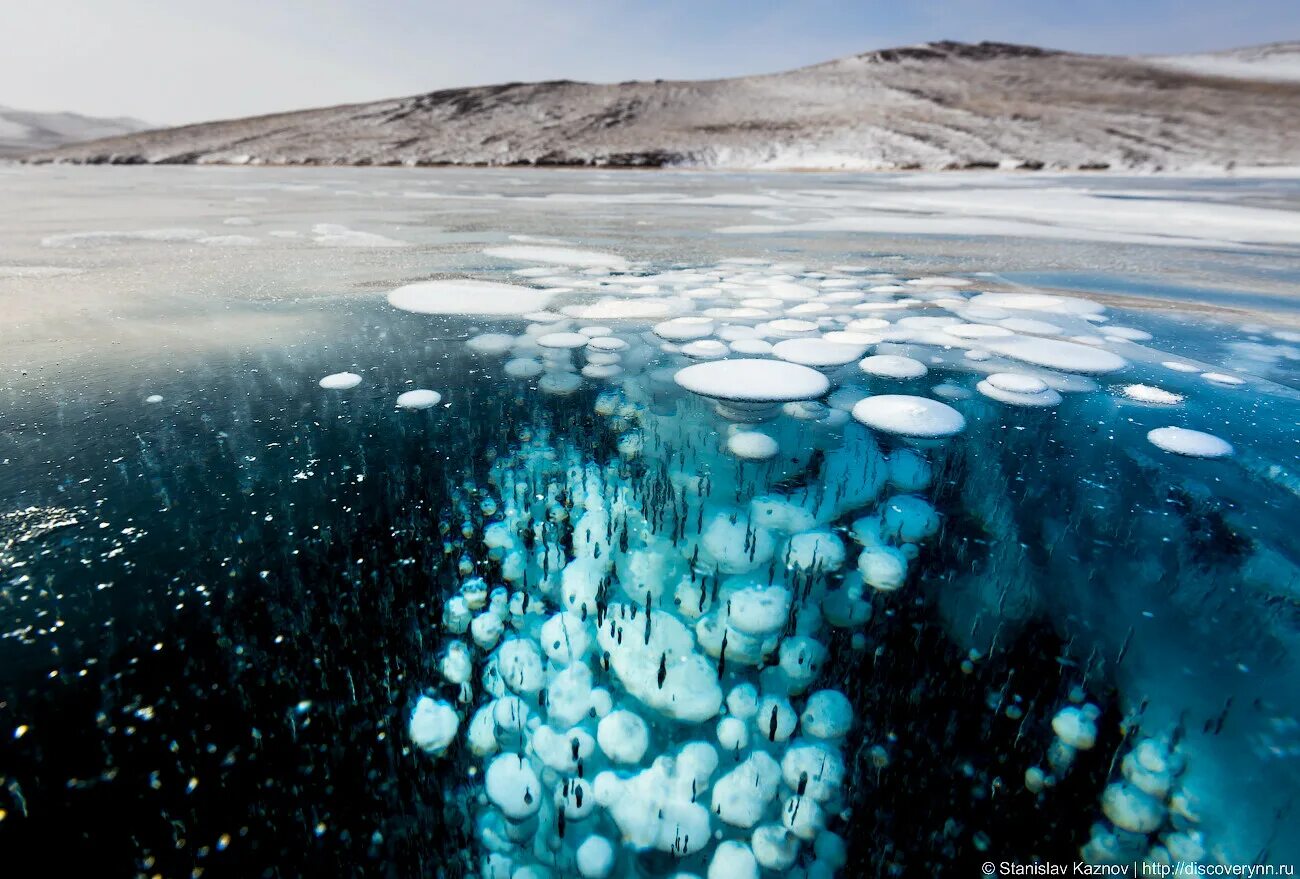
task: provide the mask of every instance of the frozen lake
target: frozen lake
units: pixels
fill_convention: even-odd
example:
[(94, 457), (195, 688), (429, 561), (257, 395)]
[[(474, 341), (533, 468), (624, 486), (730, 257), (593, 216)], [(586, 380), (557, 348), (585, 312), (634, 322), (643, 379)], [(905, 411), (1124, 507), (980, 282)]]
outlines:
[(955, 174), (850, 175), (498, 170), (0, 167), (0, 851), (48, 868), (93, 864), (106, 875), (689, 876), (704, 878), (969, 875), (985, 862), (1295, 864), (1300, 762), (1300, 179)]

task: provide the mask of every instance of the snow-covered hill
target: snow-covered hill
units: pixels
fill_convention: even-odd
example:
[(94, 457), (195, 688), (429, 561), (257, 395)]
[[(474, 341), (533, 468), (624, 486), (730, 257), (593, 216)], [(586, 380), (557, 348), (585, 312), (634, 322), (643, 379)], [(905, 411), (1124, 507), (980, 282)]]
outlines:
[(1300, 82), (1300, 41), (1291, 41), (1210, 53), (1164, 56), (1154, 56), (1150, 60), (1154, 63), (1170, 68), (1202, 75), (1271, 81)]
[(117, 136), (141, 131), (151, 127), (146, 123), (132, 118), (99, 118), (70, 113), (49, 113), (18, 110), (0, 106), (0, 157), (14, 157), (37, 150), (46, 150), (74, 143)]
[(1003, 44), (943, 42), (872, 52), (782, 73), (711, 81), (666, 81), (595, 84), (561, 81), (452, 89), (412, 97), (187, 126), (50, 150), (34, 157), (41, 161), (160, 163), (580, 165), (870, 169), (1012, 167), (1078, 169), (1205, 169), (1239, 165), (1300, 165), (1300, 138), (1295, 137), (1295, 120), (1300, 117), (1300, 83), (1213, 76), (1169, 65), (1167, 59), (1085, 55)]

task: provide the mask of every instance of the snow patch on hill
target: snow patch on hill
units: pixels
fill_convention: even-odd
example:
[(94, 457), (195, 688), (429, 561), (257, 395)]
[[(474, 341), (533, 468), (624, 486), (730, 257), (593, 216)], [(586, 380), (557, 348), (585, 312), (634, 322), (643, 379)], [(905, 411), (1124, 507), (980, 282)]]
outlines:
[(1300, 82), (1300, 42), (1286, 42), (1221, 52), (1153, 57), (1149, 60), (1156, 65), (1205, 76), (1289, 82)]

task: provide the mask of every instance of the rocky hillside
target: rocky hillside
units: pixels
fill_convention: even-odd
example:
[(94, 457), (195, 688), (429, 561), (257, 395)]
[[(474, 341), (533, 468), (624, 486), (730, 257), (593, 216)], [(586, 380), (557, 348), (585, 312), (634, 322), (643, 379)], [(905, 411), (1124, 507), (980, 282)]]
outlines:
[(1079, 169), (1221, 168), (1234, 165), (1300, 165), (1300, 82), (1218, 75), (1168, 64), (1168, 59), (1084, 55), (1005, 44), (940, 42), (868, 53), (777, 74), (707, 81), (666, 81), (595, 84), (561, 81), (451, 89), (406, 98), (201, 124), (118, 137), (35, 153), (31, 160), (112, 163), (399, 164), (697, 166), (740, 168), (956, 168), (1009, 167)]

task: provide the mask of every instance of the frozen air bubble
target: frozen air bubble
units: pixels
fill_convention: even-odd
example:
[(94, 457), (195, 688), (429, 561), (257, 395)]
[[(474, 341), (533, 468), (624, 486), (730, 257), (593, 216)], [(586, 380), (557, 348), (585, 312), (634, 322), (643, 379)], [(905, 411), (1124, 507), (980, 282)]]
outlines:
[(602, 751), (615, 763), (632, 764), (640, 762), (649, 744), (649, 729), (644, 720), (638, 715), (630, 711), (620, 709), (612, 711), (602, 718), (597, 728), (597, 741)]
[(1052, 369), (1089, 374), (1108, 373), (1122, 368), (1128, 364), (1125, 359), (1111, 352), (1076, 343), (1059, 340), (1021, 336), (1007, 338), (993, 338), (985, 340), (985, 346), (992, 351), (1027, 363)]
[(388, 301), (392, 306), (405, 311), (426, 314), (479, 314), (512, 317), (548, 304), (551, 295), (535, 288), (491, 282), (471, 280), (444, 280), (417, 283), (397, 288), (388, 294)]
[(896, 591), (904, 585), (907, 575), (908, 558), (900, 550), (892, 547), (868, 547), (859, 555), (858, 568), (865, 582), (870, 586), (880, 591)]
[(354, 388), (360, 384), (362, 380), (361, 376), (350, 372), (341, 372), (326, 376), (319, 381), (319, 387), (330, 390), (346, 390)]
[(793, 363), (820, 368), (841, 366), (859, 359), (866, 350), (866, 344), (853, 344), (816, 338), (786, 339), (775, 344), (772, 348), (772, 353), (779, 359)]
[(712, 360), (724, 357), (731, 353), (731, 349), (726, 343), (713, 339), (701, 339), (682, 345), (681, 353), (693, 359)]
[(680, 317), (656, 324), (653, 328), (654, 333), (664, 339), (676, 342), (682, 342), (705, 338), (712, 335), (716, 326), (712, 319), (703, 317)]
[(1011, 405), (1030, 407), (1050, 407), (1058, 405), (1062, 400), (1061, 394), (1047, 385), (1044, 381), (1036, 377), (1017, 373), (994, 373), (976, 384), (976, 389), (986, 397)]
[(409, 734), (414, 744), (424, 752), (434, 756), (442, 755), (454, 740), (459, 726), (460, 718), (454, 708), (446, 701), (435, 701), (423, 695), (417, 702), (409, 723)]
[(752, 359), (733, 359), (693, 365), (680, 370), (673, 376), (677, 384), (686, 389), (704, 396), (727, 401), (779, 403), (821, 397), (829, 388), (829, 381), (822, 373), (805, 366), (780, 361)]
[(1122, 387), (1122, 392), (1127, 398), (1144, 403), (1169, 406), (1184, 402), (1185, 396), (1152, 386), (1143, 384), (1133, 384)]
[(928, 368), (921, 362), (912, 358), (898, 355), (881, 354), (867, 357), (860, 361), (859, 366), (863, 372), (877, 377), (904, 380), (919, 378), (927, 374)]
[(759, 866), (752, 850), (746, 844), (733, 840), (726, 840), (718, 845), (709, 864), (706, 879), (759, 879)]
[(542, 376), (538, 383), (539, 389), (545, 393), (557, 395), (566, 395), (574, 392), (582, 385), (581, 377), (573, 373), (561, 372), (549, 372)]
[(855, 405), (852, 412), (854, 418), (865, 425), (879, 431), (911, 438), (933, 439), (951, 436), (961, 432), (965, 427), (965, 419), (960, 412), (945, 404), (929, 398), (906, 395), (875, 395), (862, 400)]
[(484, 777), (487, 796), (508, 818), (517, 821), (525, 819), (536, 813), (540, 807), (542, 786), (538, 777), (525, 758), (519, 755), (506, 754), (496, 757), (488, 766)]
[(590, 339), (587, 345), (588, 350), (603, 352), (617, 352), (625, 350), (629, 347), (629, 343), (622, 339), (610, 336), (598, 336)]
[(545, 367), (540, 361), (529, 358), (516, 358), (506, 361), (503, 367), (504, 374), (512, 378), (533, 378), (543, 374)]
[(1211, 434), (1179, 427), (1163, 427), (1148, 431), (1147, 438), (1152, 444), (1165, 451), (1189, 457), (1208, 458), (1219, 458), (1232, 455), (1234, 451), (1233, 446), (1225, 440)]
[(580, 333), (566, 332), (549, 332), (537, 337), (536, 342), (540, 347), (552, 349), (572, 349), (584, 347), (588, 344), (589, 339)]
[(779, 453), (779, 445), (776, 440), (765, 434), (754, 431), (738, 431), (729, 436), (726, 444), (729, 452), (740, 459), (758, 461), (771, 459)]
[(396, 407), (404, 409), (413, 410), (428, 409), (438, 404), (442, 399), (441, 394), (435, 391), (424, 389), (417, 389), (401, 393), (396, 400)]
[(516, 337), (508, 334), (496, 333), (487, 333), (474, 336), (466, 340), (465, 345), (473, 352), (487, 354), (500, 354), (509, 351), (516, 342)]

